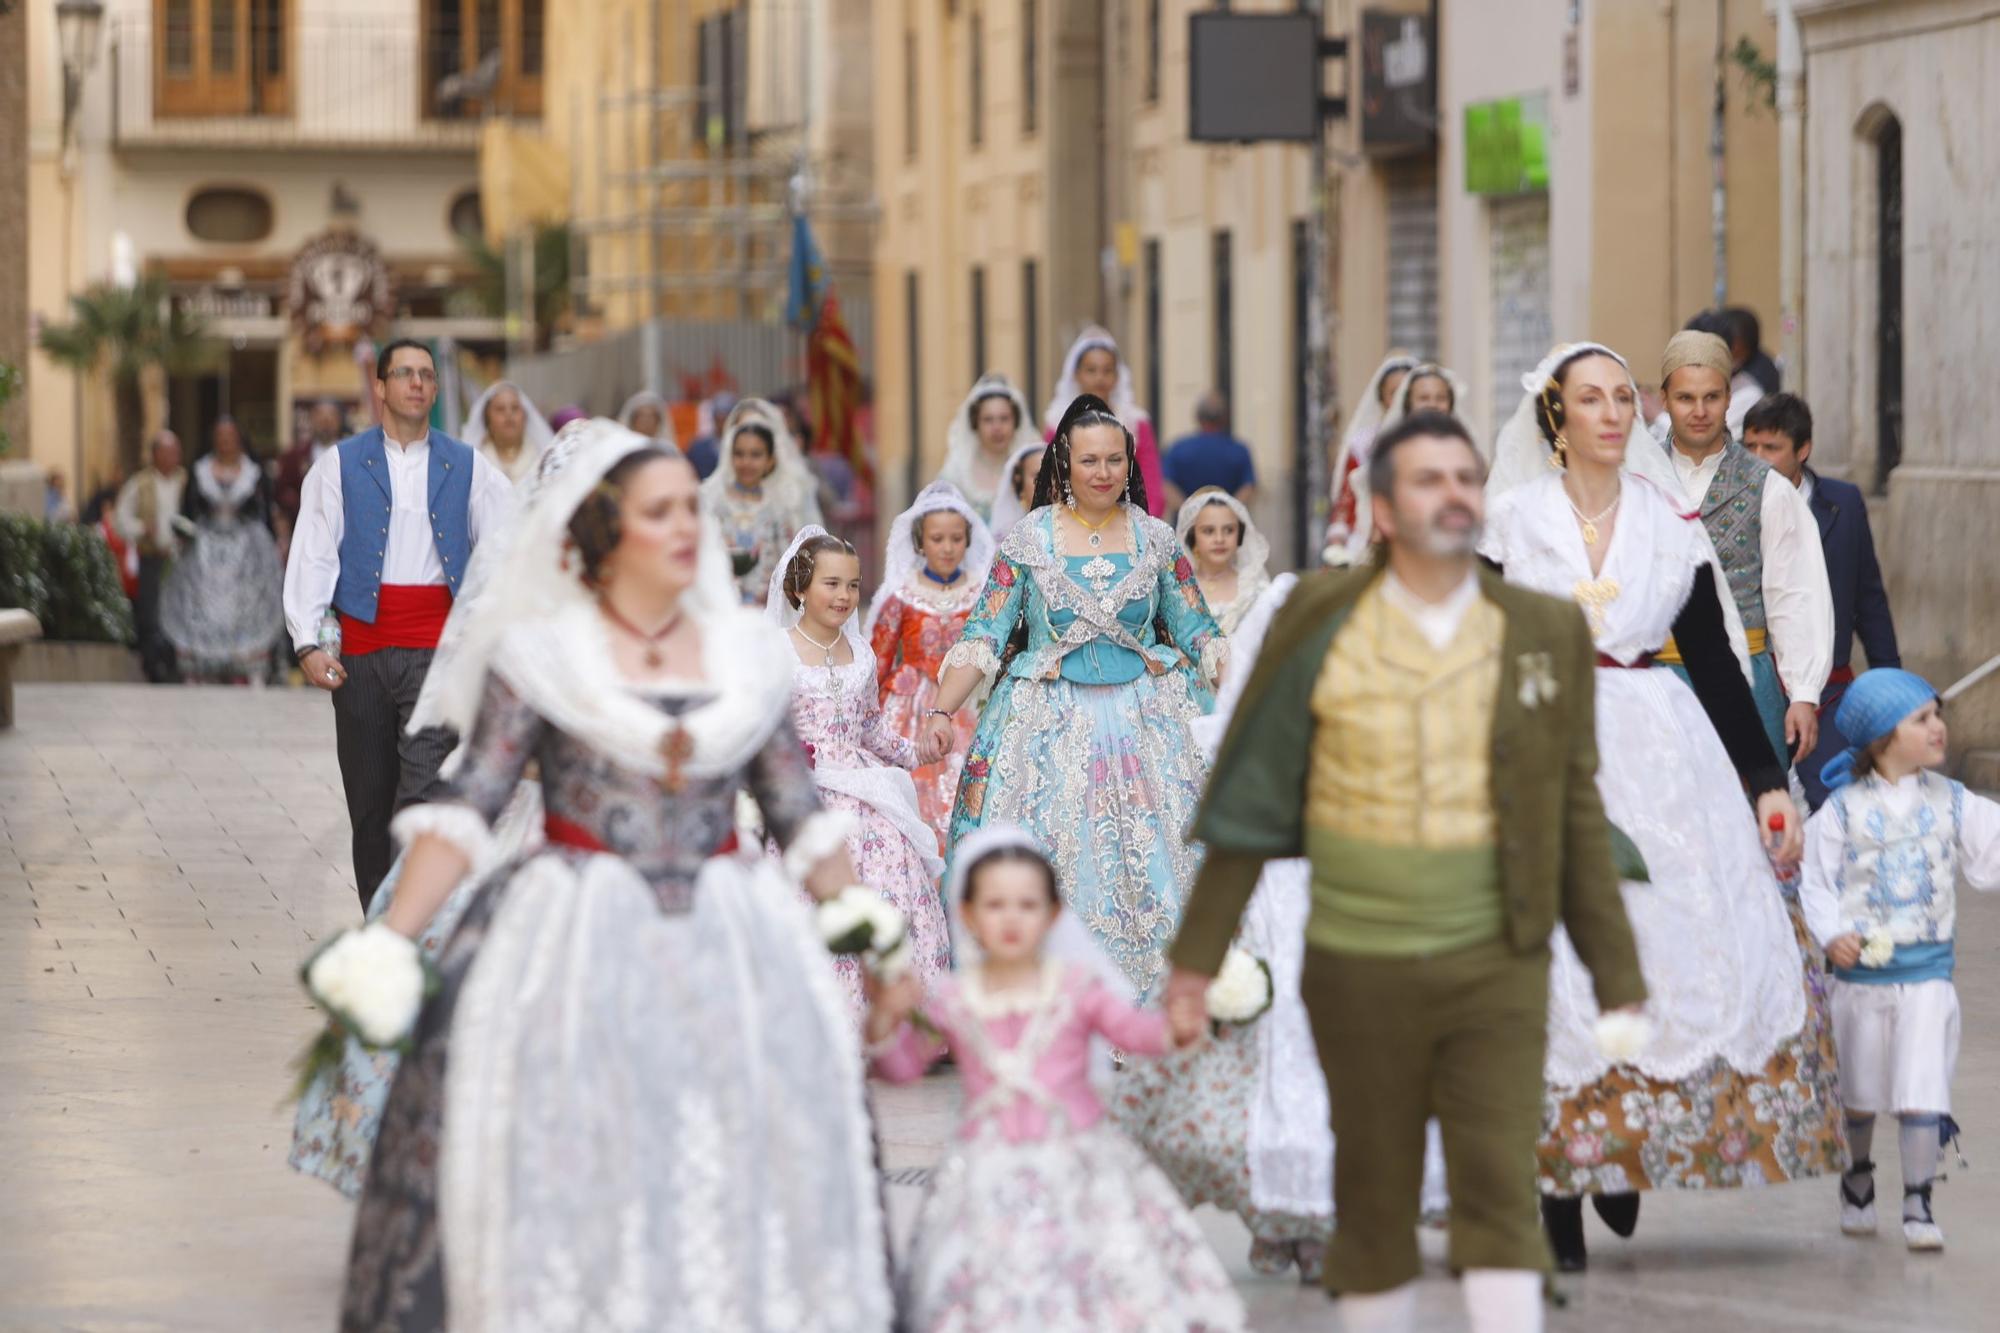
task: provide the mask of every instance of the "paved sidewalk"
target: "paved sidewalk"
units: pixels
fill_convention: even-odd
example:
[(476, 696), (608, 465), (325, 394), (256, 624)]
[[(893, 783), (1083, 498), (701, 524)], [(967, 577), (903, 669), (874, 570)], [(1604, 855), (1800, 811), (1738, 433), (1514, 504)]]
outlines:
[[(287, 1063), (317, 1026), (294, 975), (317, 938), (358, 920), (326, 699), (293, 691), (37, 685), (17, 689), (19, 729), (0, 733), (0, 1219), (0, 1330), (323, 1332), (332, 1328), (351, 1210), (331, 1189), (288, 1172)], [(1550, 1324), (1556, 1330), (1971, 1330), (1995, 1327), (2000, 1298), (2000, 900), (1973, 894), (1961, 912), (1960, 981), (1967, 1039), (1956, 1086), (1975, 1168), (1939, 1188), (1938, 1207), (1953, 1248), (1941, 1259), (1908, 1257), (1891, 1228), (1875, 1243), (1845, 1241), (1833, 1227), (1832, 1185), (1810, 1184), (1732, 1197), (1649, 1197), (1637, 1239), (1621, 1245), (1592, 1221), (1595, 1267)], [(879, 1095), (891, 1203), (899, 1228), (910, 1226), (922, 1173), (949, 1134), (953, 1080), (936, 1078)], [(1263, 1330), (1333, 1328), (1330, 1305), (1294, 1283), (1253, 1278), (1243, 1259), (1248, 1240), (1232, 1218), (1202, 1214)], [(1462, 1328), (1438, 1236), (1425, 1237), (1434, 1276), (1421, 1295), (1426, 1330)]]

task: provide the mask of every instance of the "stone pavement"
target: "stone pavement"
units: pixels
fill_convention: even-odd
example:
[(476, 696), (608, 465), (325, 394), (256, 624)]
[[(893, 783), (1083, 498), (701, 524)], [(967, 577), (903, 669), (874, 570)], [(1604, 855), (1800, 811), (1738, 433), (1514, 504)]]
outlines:
[[(357, 919), (327, 701), (303, 692), (61, 685), (20, 688), (18, 730), (0, 735), (0, 1331), (321, 1333), (332, 1328), (351, 1210), (331, 1189), (288, 1172), (287, 1062), (316, 1028), (294, 974), (316, 939)], [(1961, 912), (1960, 983), (1967, 1035), (1956, 1087), (1974, 1164), (1937, 1192), (1951, 1251), (1928, 1260), (1907, 1256), (1892, 1228), (1871, 1244), (1836, 1234), (1831, 1184), (1814, 1183), (1727, 1197), (1651, 1196), (1636, 1240), (1618, 1243), (1592, 1221), (1595, 1267), (1586, 1280), (1563, 1282), (1572, 1304), (1551, 1317), (1553, 1330), (1976, 1330), (2000, 1323), (2000, 900), (1975, 894)], [(954, 1083), (936, 1078), (878, 1095), (893, 1216), (901, 1230), (911, 1225), (921, 1177), (949, 1133)], [(1314, 1292), (1249, 1274), (1241, 1226), (1207, 1209), (1201, 1216), (1263, 1330), (1333, 1328), (1331, 1306)], [(1439, 1236), (1426, 1236), (1425, 1329), (1462, 1328)]]

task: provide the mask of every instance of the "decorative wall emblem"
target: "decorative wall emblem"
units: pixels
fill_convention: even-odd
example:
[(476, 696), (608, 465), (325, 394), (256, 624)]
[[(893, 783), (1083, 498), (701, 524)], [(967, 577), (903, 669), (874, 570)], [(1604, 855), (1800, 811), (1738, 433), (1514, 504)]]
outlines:
[(287, 292), (287, 307), (293, 323), (309, 351), (316, 355), (329, 344), (351, 344), (385, 324), (393, 312), (393, 292), (390, 274), (373, 242), (352, 231), (332, 230), (308, 240), (292, 262)]

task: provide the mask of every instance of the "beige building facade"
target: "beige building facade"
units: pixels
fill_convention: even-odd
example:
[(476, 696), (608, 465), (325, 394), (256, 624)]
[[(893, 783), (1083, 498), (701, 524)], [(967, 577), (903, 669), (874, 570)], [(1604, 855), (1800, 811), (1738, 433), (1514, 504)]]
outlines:
[[(366, 378), (354, 351), (369, 336), (449, 337), (470, 348), (500, 351), (503, 324), (465, 293), (474, 272), (461, 243), (481, 231), (476, 152), (482, 120), (537, 116), (545, 16), (543, 0), (303, 0), (273, 7), (226, 0), (110, 0), (97, 61), (84, 81), (73, 145), (60, 142), (62, 82), (53, 0), (27, 0), (30, 308), (37, 325), (67, 321), (71, 293), (150, 275), (166, 280), (171, 300), (208, 332), (197, 363), (147, 382), (147, 427), (171, 424), (198, 453), (217, 415), (236, 415), (262, 457), (290, 445), (314, 399), (334, 397), (357, 426), (368, 418)], [(80, 493), (108, 479), (117, 459), (109, 386), (98, 375), (79, 378), (37, 352), (32, 359), (30, 434), (35, 461), (66, 473)]]
[[(1859, 484), (1868, 496), (1904, 663), (1943, 689), (2000, 651), (2000, 574), (1986, 553), (2000, 534), (2000, 450), (1990, 423), (2000, 416), (2000, 395), (1987, 354), (2000, 284), (2000, 204), (1990, 183), (2000, 177), (2000, 94), (1986, 74), (2000, 55), (2000, 9), (1974, 0), (1906, 0), (1902, 3), (1793, 0), (1802, 85), (1801, 231), (1803, 389), (1815, 415), (1815, 465)], [(2000, 677), (1989, 677), (1950, 704), (1953, 752), (1977, 757), (1969, 773), (1988, 785), (2000, 778)]]

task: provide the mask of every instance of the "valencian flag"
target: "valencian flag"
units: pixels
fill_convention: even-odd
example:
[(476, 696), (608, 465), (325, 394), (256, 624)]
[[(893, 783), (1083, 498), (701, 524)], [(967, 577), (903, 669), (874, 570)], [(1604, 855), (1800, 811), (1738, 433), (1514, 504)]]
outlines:
[(822, 306), (828, 294), (825, 263), (812, 234), (808, 219), (802, 211), (794, 215), (792, 254), (789, 269), (789, 286), (785, 321), (798, 330), (810, 334), (816, 327)]
[(807, 345), (808, 384), (812, 419), (824, 445), (848, 461), (862, 486), (873, 488), (872, 467), (855, 424), (860, 401), (862, 377), (858, 354), (841, 320), (837, 299), (829, 293), (821, 306)]

